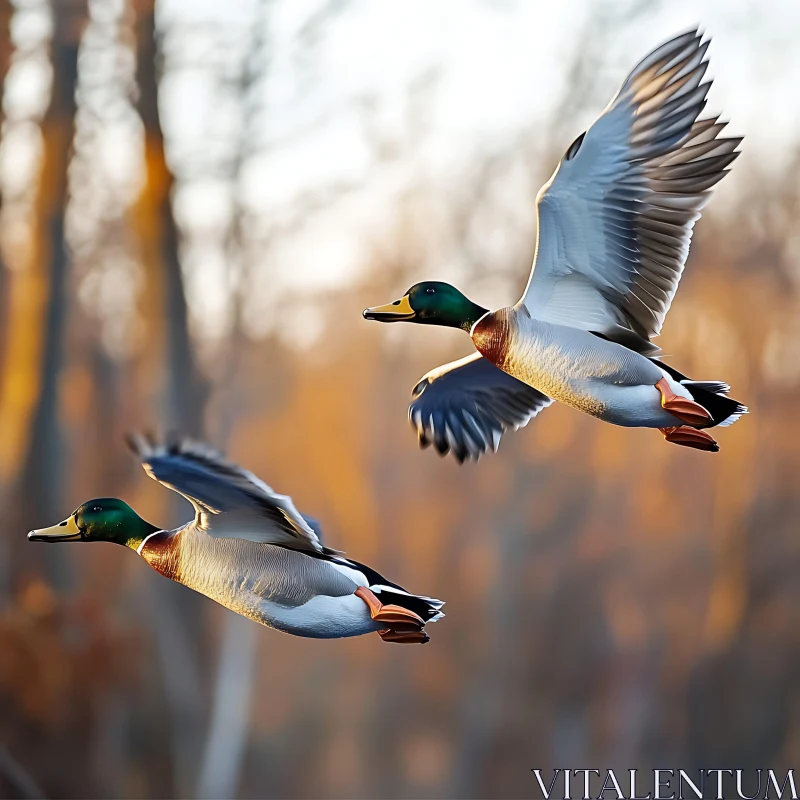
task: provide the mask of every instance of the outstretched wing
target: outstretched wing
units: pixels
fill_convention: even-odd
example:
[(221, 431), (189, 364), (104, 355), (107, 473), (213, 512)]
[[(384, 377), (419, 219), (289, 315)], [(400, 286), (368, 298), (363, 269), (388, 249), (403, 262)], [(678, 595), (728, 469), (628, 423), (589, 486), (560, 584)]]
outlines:
[(207, 445), (189, 440), (181, 440), (167, 445), (154, 443), (142, 436), (132, 436), (129, 440), (130, 448), (141, 460), (146, 472), (161, 484), (181, 494), (194, 506), (196, 514), (194, 525), (214, 537), (239, 538), (257, 542), (277, 544), (298, 550), (314, 552), (336, 552), (323, 547), (317, 534), (318, 523), (306, 519), (295, 507), (290, 497), (279, 494), (250, 472), (227, 460)]
[(659, 334), (683, 271), (694, 225), (715, 184), (726, 175), (742, 139), (719, 137), (725, 125), (715, 118), (700, 119), (712, 81), (702, 82), (708, 65), (705, 55), (708, 45), (697, 31), (690, 31), (657, 48), (635, 67), (614, 99), (593, 126), (572, 143), (550, 180), (541, 189), (537, 199), (538, 231), (537, 252), (529, 282), (521, 302), (534, 318), (593, 331), (647, 354), (659, 351), (649, 340)]
[(421, 447), (427, 447), (432, 443), (442, 456), (451, 451), (460, 463), (471, 458), (477, 460), (490, 449), (496, 450), (503, 433), (509, 429), (515, 430), (525, 425), (544, 408), (553, 402), (550, 398), (499, 369), (479, 354), (474, 354), (460, 360), (443, 365), (426, 374), (414, 388), (412, 402), (409, 408), (409, 419), (417, 431)]

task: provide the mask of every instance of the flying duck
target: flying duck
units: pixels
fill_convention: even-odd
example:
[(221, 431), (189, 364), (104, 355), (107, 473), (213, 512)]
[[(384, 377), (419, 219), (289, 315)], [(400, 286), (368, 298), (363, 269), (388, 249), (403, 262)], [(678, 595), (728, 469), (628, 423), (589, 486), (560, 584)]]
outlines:
[(748, 409), (728, 396), (729, 386), (721, 381), (694, 381), (662, 361), (652, 339), (659, 334), (684, 269), (693, 227), (714, 186), (728, 173), (742, 138), (721, 136), (727, 123), (702, 116), (711, 80), (705, 81), (708, 42), (694, 29), (655, 49), (635, 67), (595, 124), (575, 139), (536, 198), (538, 230), (534, 265), (525, 291), (518, 304), (492, 312), (473, 302), (452, 285), (434, 280), (416, 284), (394, 303), (364, 310), (364, 318), (384, 322), (408, 322), (457, 328), (469, 334), (478, 353), (428, 372), (415, 387), (409, 415), (423, 447), (433, 443), (441, 455), (451, 451), (460, 462), (496, 448), (505, 430), (522, 427), (554, 400), (619, 426), (657, 428), (669, 442), (714, 453), (720, 448), (707, 429), (730, 425)]
[(299, 513), (289, 496), (278, 494), (255, 475), (222, 457), (207, 445), (185, 440), (165, 446), (136, 435), (129, 444), (151, 478), (184, 496), (194, 507), (195, 518), (177, 529), (164, 530), (144, 520), (123, 500), (105, 497), (83, 503), (63, 523), (28, 533), (29, 541), (56, 542), (110, 542), (131, 548), (162, 575), (199, 592), (235, 612), (264, 625), (293, 635), (314, 638), (342, 638), (377, 632), (385, 642), (427, 643), (426, 625), (443, 617), (441, 600), (411, 594), (368, 567), (322, 545), (320, 523)]

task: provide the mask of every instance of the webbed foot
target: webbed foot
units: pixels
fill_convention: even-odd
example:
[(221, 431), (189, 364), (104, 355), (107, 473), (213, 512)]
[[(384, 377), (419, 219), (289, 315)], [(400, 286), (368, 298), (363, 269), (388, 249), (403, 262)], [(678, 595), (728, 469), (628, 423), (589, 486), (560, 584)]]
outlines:
[(377, 632), (383, 641), (399, 643), (419, 643), (424, 644), (431, 640), (424, 630), (405, 630), (401, 631), (389, 628)]
[(719, 446), (715, 439), (704, 431), (688, 426), (677, 426), (673, 427), (660, 429), (666, 440), (666, 441), (680, 445), (700, 450), (711, 452), (719, 452)]
[(692, 400), (679, 396), (673, 392), (666, 378), (661, 378), (655, 385), (661, 394), (661, 406), (687, 425), (696, 427), (700, 426), (707, 427), (709, 423), (713, 423), (713, 419), (710, 413), (700, 404)]
[(373, 592), (366, 587), (360, 586), (354, 593), (365, 602), (369, 610), (371, 618), (377, 622), (384, 623), (395, 633), (404, 632), (421, 632), (426, 621), (414, 612), (395, 604), (383, 604)]

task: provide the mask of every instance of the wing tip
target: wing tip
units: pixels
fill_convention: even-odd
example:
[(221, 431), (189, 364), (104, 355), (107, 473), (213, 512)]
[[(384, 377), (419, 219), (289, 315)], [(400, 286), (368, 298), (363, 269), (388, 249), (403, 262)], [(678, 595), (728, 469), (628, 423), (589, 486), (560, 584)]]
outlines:
[(711, 41), (710, 37), (704, 39), (706, 32), (698, 23), (673, 36), (669, 39), (654, 47), (639, 61), (631, 71), (621, 88), (620, 93), (629, 88), (642, 73), (653, 67), (661, 61), (668, 63), (670, 59), (691, 43), (695, 43), (695, 51), (703, 50), (701, 58), (705, 57), (705, 51)]

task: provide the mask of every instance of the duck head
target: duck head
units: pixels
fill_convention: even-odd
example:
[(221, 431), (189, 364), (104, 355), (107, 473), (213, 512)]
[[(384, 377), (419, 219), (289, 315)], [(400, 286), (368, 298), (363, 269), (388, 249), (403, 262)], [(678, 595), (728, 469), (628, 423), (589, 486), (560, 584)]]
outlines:
[(74, 541), (91, 542), (103, 541), (127, 546), (136, 550), (145, 537), (160, 529), (143, 520), (125, 501), (114, 498), (100, 498), (84, 503), (64, 521), (48, 528), (33, 530), (28, 533), (28, 541), (53, 543)]
[(468, 332), (477, 320), (487, 313), (486, 309), (472, 302), (461, 292), (450, 284), (436, 281), (426, 281), (414, 285), (399, 299), (389, 304), (365, 309), (363, 315), (365, 319), (383, 322), (409, 322), (458, 328)]

